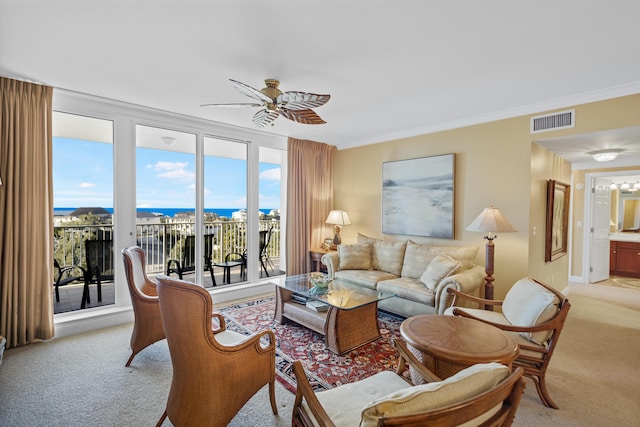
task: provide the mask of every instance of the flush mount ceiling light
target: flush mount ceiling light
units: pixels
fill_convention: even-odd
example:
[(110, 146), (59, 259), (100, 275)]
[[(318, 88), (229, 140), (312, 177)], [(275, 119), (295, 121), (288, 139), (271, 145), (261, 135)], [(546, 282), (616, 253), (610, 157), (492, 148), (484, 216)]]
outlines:
[(171, 146), (172, 145), (176, 142), (176, 137), (164, 136), (160, 138), (167, 146)]
[(624, 150), (620, 149), (606, 149), (602, 150), (598, 150), (586, 153), (592, 156), (594, 160), (602, 162), (615, 160), (614, 159)]

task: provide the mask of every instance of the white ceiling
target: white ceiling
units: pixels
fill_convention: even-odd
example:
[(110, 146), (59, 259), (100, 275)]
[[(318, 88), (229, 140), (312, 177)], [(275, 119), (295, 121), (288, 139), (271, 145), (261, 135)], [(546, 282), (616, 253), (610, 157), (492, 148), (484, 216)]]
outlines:
[[(0, 75), (37, 82), (61, 88), (250, 128), (255, 108), (215, 109), (199, 107), (205, 103), (226, 103), (251, 101), (232, 87), (231, 78), (261, 89), (265, 78), (279, 78), (282, 89), (331, 94), (331, 101), (315, 110), (328, 123), (323, 125), (301, 125), (281, 117), (266, 132), (324, 142), (345, 148), (547, 110), (640, 92), (638, 43), (640, 39), (640, 2), (636, 0), (543, 0), (528, 2), (506, 0), (460, 1), (372, 0), (330, 1), (292, 0), (83, 0), (0, 0)], [(594, 150), (606, 143), (597, 136), (540, 142), (582, 162), (585, 149)], [(634, 148), (624, 155), (638, 152), (640, 130), (620, 131), (622, 144)]]

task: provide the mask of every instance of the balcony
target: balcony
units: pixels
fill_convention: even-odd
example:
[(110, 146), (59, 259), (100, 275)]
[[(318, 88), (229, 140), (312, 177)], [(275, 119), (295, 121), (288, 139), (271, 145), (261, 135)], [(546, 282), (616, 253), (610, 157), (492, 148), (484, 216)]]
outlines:
[[(165, 273), (168, 261), (181, 259), (181, 253), (186, 236), (194, 234), (195, 226), (193, 222), (138, 224), (136, 228), (136, 242), (145, 252), (147, 259), (146, 271), (149, 276)], [(60, 265), (79, 265), (86, 268), (84, 240), (113, 240), (113, 228), (111, 224), (99, 225), (66, 225), (54, 227), (54, 256)], [(244, 253), (246, 246), (246, 222), (236, 221), (206, 221), (204, 234), (214, 235), (212, 249), (212, 264), (222, 262), (229, 253)], [(55, 314), (81, 309), (81, 304), (84, 282), (80, 280), (59, 288), (60, 298), (59, 302), (53, 297)], [(280, 251), (280, 220), (260, 220), (258, 230), (267, 230), (273, 227), (270, 240), (266, 249), (269, 258), (274, 264), (266, 266), (269, 276), (283, 274), (279, 269)], [(96, 284), (89, 285), (91, 303), (87, 303), (85, 308), (113, 304), (115, 300), (115, 288), (113, 280), (102, 281), (102, 301), (98, 302)], [(231, 273), (231, 284), (224, 284), (228, 286), (243, 282), (239, 267)], [(213, 267), (214, 275), (218, 286), (223, 286), (223, 269)], [(203, 286), (212, 287), (212, 281), (208, 272), (203, 275)], [(113, 254), (112, 263), (122, 262), (120, 252)], [(195, 281), (195, 272), (183, 275), (184, 280)], [(264, 278), (265, 274), (260, 268), (260, 276)]]

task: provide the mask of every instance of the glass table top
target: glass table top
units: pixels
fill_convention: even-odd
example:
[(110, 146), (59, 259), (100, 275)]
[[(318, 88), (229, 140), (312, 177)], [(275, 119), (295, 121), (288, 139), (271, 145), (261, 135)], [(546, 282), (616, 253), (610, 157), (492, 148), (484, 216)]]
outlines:
[(392, 293), (380, 292), (375, 290), (352, 284), (336, 279), (327, 279), (326, 276), (318, 272), (285, 277), (276, 281), (276, 285), (290, 291), (308, 298), (324, 302), (334, 307), (341, 309), (352, 309), (393, 297), (397, 295)]

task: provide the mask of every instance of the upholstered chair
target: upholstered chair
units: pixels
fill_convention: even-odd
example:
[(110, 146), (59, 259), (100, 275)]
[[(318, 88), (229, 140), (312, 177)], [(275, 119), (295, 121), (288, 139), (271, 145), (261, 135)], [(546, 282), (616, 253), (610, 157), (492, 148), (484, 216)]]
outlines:
[(226, 426), (250, 398), (264, 386), (268, 384), (272, 412), (277, 415), (275, 395), (275, 337), (272, 331), (268, 330), (246, 336), (227, 329), (223, 316), (212, 312), (212, 299), (208, 291), (197, 284), (158, 275), (158, 292), (163, 323), (168, 343), (173, 369), (173, 375), (165, 411), (159, 421), (159, 427), (167, 416), (174, 426)]
[[(292, 417), (292, 426), (372, 427), (377, 426), (434, 426), (469, 425), (508, 426), (512, 424), (524, 390), (523, 369), (519, 368), (512, 372), (507, 366), (498, 363), (478, 364), (465, 369), (442, 381), (428, 370), (411, 354), (399, 339), (393, 342), (401, 355), (397, 372), (385, 371), (359, 381), (316, 393), (312, 390), (300, 361), (294, 361), (297, 388)], [(407, 363), (415, 368), (428, 383), (413, 386), (402, 374)]]
[(127, 281), (134, 313), (134, 325), (130, 343), (132, 353), (125, 366), (129, 366), (137, 354), (146, 347), (165, 338), (160, 312), (159, 301), (157, 295), (156, 283), (147, 277), (146, 268), (145, 252), (139, 246), (132, 246), (122, 250), (122, 253)]
[[(454, 296), (454, 306), (446, 310), (445, 314), (462, 316), (479, 320), (497, 327), (509, 333), (519, 344), (520, 354), (511, 366), (523, 368), (525, 376), (534, 380), (538, 394), (545, 406), (557, 409), (559, 408), (551, 398), (546, 386), (546, 372), (558, 341), (570, 308), (569, 300), (560, 292), (533, 278), (527, 277), (516, 282), (507, 293), (504, 300), (487, 300), (468, 295), (452, 289), (447, 290)], [(486, 306), (501, 307), (501, 312), (455, 306), (462, 298)]]

